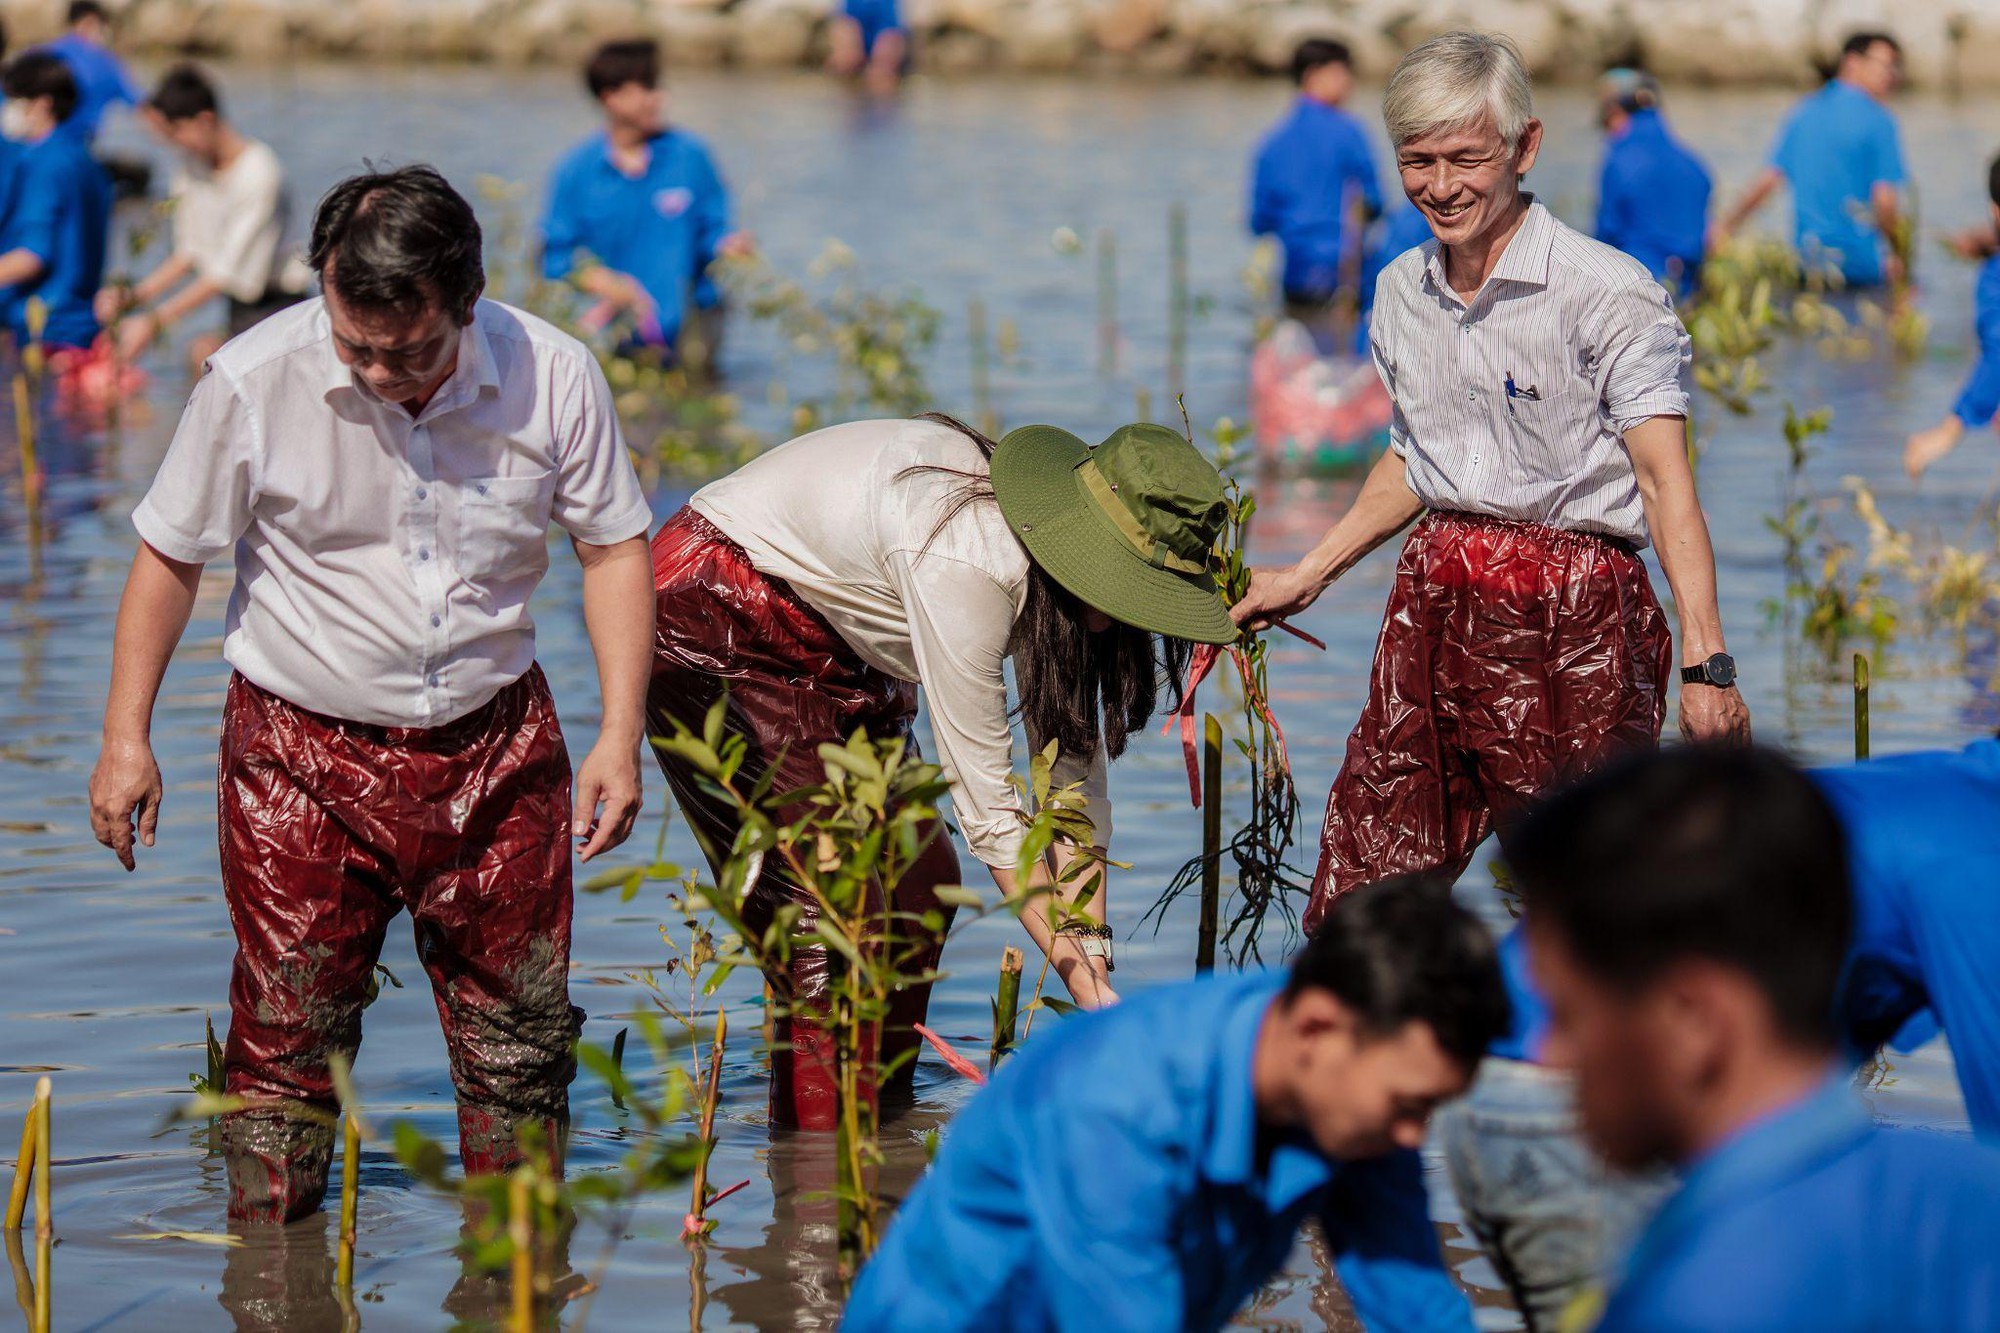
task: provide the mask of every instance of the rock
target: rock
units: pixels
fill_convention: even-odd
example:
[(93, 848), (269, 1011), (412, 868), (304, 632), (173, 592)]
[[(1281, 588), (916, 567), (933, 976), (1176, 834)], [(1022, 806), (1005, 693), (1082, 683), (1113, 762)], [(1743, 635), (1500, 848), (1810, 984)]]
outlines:
[(1097, 0), (1090, 7), (1088, 30), (1099, 48), (1113, 54), (1128, 54), (1166, 30), (1170, 0)]
[(818, 29), (835, 7), (824, 0), (745, 0), (727, 15), (733, 30), (733, 51), (736, 62), (752, 67), (788, 67), (806, 62)]

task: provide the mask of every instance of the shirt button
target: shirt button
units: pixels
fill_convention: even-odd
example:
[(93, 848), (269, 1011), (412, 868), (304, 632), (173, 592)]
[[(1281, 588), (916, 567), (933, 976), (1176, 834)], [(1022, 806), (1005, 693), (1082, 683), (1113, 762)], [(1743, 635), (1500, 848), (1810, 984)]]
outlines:
[(1468, 388), (1468, 400), (1476, 400), (1476, 388)]
[(415, 493), (416, 498), (421, 501), (427, 499), (428, 491), (423, 487), (418, 487)]
[(428, 561), (430, 554), (428, 548), (420, 548), (418, 553), (420, 561)]
[(435, 628), (441, 626), (441, 616), (433, 614), (430, 618), (430, 625)]

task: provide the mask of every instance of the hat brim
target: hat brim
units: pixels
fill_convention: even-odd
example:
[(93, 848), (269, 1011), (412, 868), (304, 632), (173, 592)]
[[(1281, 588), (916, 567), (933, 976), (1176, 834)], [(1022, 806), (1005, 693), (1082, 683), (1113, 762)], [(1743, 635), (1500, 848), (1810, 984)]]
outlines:
[(1125, 624), (1198, 643), (1229, 644), (1239, 634), (1211, 574), (1186, 575), (1153, 566), (1135, 550), (1089, 496), (1075, 469), (1091, 452), (1082, 440), (1058, 427), (1039, 425), (1014, 429), (998, 444), (991, 460), (991, 479), (1002, 514), (1031, 557), (1061, 586), (1091, 607)]

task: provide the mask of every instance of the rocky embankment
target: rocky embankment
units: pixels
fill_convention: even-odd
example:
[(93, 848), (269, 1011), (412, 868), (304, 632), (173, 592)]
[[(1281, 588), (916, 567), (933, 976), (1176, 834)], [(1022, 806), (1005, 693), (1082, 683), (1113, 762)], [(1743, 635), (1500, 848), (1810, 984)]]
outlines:
[[(1366, 77), (1380, 78), (1401, 50), (1432, 33), (1463, 25), (1503, 31), (1517, 38), (1542, 78), (1585, 81), (1607, 62), (1638, 58), (1667, 79), (1686, 82), (1796, 84), (1856, 26), (1889, 27), (1905, 42), (1909, 74), (1918, 86), (1974, 89), (2000, 87), (2000, 0), (1934, 0), (1898, 5), (1869, 0), (1280, 0), (902, 0), (920, 69), (1170, 74), (1280, 69), (1301, 38), (1328, 34), (1351, 42)], [(814, 63), (824, 51), (826, 22), (839, 0), (124, 0), (120, 44), (135, 50), (258, 59), (323, 57), (409, 60), (570, 61), (605, 37), (648, 33), (662, 38), (675, 64), (783, 67)], [(48, 35), (60, 0), (0, 0), (16, 45)]]

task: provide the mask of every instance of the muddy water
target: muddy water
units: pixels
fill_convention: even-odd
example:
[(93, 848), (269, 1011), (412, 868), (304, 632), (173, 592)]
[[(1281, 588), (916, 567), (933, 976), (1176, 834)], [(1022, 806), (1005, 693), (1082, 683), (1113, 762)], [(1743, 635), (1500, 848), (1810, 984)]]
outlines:
[[(126, 517), (156, 465), (187, 387), (176, 358), (159, 355), (145, 405), (116, 431), (54, 431), (40, 540), (31, 541), (10, 440), (0, 465), (0, 1080), (0, 1133), (11, 1135), (37, 1072), (53, 1072), (58, 1090), (56, 1321), (71, 1330), (336, 1327), (329, 1228), (315, 1222), (241, 1251), (127, 1238), (145, 1232), (223, 1230), (223, 1182), (203, 1129), (159, 1127), (200, 1066), (203, 1012), (225, 1015), (230, 938), (216, 880), (212, 787), (226, 571), (212, 571), (160, 701), (155, 737), (169, 792), (158, 845), (128, 876), (89, 838), (83, 792), (95, 748), (115, 600), (134, 541)], [(1166, 214), (1175, 200), (1189, 207), (1194, 297), (1187, 389), (1198, 422), (1240, 411), (1250, 307), (1240, 287), (1243, 153), (1285, 98), (1276, 84), (948, 81), (917, 88), (899, 107), (866, 109), (812, 78), (703, 76), (675, 84), (675, 112), (712, 139), (747, 224), (782, 269), (798, 271), (831, 235), (855, 245), (872, 278), (912, 283), (947, 315), (932, 374), (940, 405), (971, 411), (964, 309), (973, 296), (1020, 328), (1020, 358), (995, 369), (996, 407), (1009, 423), (1048, 418), (1097, 437), (1130, 415), (1138, 392), (1166, 404)], [(1753, 419), (1716, 421), (1701, 476), (1719, 547), (1726, 618), (1759, 732), (1821, 762), (1849, 753), (1849, 696), (1833, 677), (1789, 660), (1762, 607), (1782, 590), (1778, 548), (1763, 519), (1779, 507), (1778, 402), (1833, 405), (1837, 421), (1809, 475), (1824, 495), (1850, 473), (1870, 479), (1892, 519), (1958, 537), (1979, 511), (1994, 473), (1991, 437), (1979, 435), (1914, 491), (1895, 466), (1901, 432), (1943, 413), (1967, 364), (1970, 272), (1933, 254), (1922, 303), (1936, 322), (1932, 354), (1912, 365), (1826, 363), (1809, 349), (1778, 350), (1767, 366), (1778, 385)], [(714, 1179), (751, 1185), (725, 1204), (707, 1255), (691, 1257), (675, 1240), (684, 1203), (664, 1197), (607, 1231), (585, 1223), (569, 1254), (597, 1328), (674, 1326), (699, 1311), (705, 1326), (827, 1327), (834, 1317), (823, 1145), (766, 1129), (755, 1042), (739, 1039), (729, 1064)], [(572, 80), (543, 73), (310, 68), (227, 72), (232, 111), (285, 156), (302, 202), (361, 161), (432, 160), (464, 184), (476, 173), (535, 180), (590, 120)], [(411, 1185), (380, 1144), (363, 1153), (357, 1290), (366, 1327), (422, 1330), (490, 1318), (492, 1292), (460, 1272), (456, 1206)], [(1150, 738), (1116, 768), (1121, 856), (1135, 864), (1111, 891), (1127, 992), (1191, 971), (1192, 911), (1172, 911), (1158, 935), (1136, 923), (1172, 870), (1194, 849), (1178, 748)], [(1381, 555), (1359, 567), (1305, 619), (1328, 653), (1280, 643), (1276, 687), (1308, 809), (1322, 799), (1359, 702), (1392, 562)], [(407, 935), (393, 934), (385, 962), (405, 982), (369, 1010), (357, 1081), (378, 1125), (401, 1116), (448, 1140), (453, 1119), (443, 1049)], [(1964, 670), (1948, 643), (1906, 641), (1879, 667), (1874, 706), (1877, 752), (1950, 744), (1996, 725), (1990, 638)], [(647, 1002), (630, 974), (662, 962), (661, 902), (579, 901), (573, 989), (600, 1044)], [(1939, 227), (1979, 218), (1991, 105), (1905, 104), (1907, 145), (1928, 217)], [(588, 738), (596, 702), (573, 565), (561, 552), (537, 605), (545, 663), (573, 738)], [(1670, 109), (1731, 189), (1754, 169), (1784, 97), (1689, 92)], [(997, 956), (1019, 927), (987, 920), (964, 927), (949, 947), (932, 1023), (954, 1039), (980, 1040)], [(1551, 137), (1534, 185), (1572, 220), (1585, 220), (1597, 151), (1586, 103), (1568, 95), (1546, 105)], [(1301, 481), (1266, 487), (1257, 541), (1272, 560), (1305, 547), (1351, 496), (1351, 483)], [(1897, 1063), (1875, 1100), (1887, 1118), (1963, 1130), (1947, 1055), (1936, 1046)], [(1118, 234), (1119, 366), (1099, 379), (1091, 261), (1052, 248), (1059, 227)], [(1319, 1327), (1336, 1305), (1304, 1249), (1247, 1320), (1258, 1327)], [(635, 1126), (587, 1077), (575, 1087), (577, 1169), (615, 1161)], [(767, 331), (737, 327), (727, 365), (759, 425), (777, 429), (764, 390), (790, 366)], [(927, 1059), (917, 1109), (891, 1129), (898, 1171), (915, 1171), (920, 1132), (947, 1119), (967, 1089)], [(1493, 1327), (1511, 1322), (1484, 1262), (1454, 1250)], [(731, 987), (733, 1030), (756, 1032), (754, 996)], [(1483, 867), (1462, 892), (1499, 915)], [(670, 486), (656, 497), (662, 516), (682, 499)], [(633, 838), (650, 848), (657, 814)]]

